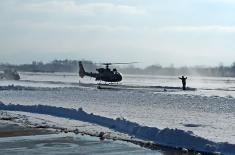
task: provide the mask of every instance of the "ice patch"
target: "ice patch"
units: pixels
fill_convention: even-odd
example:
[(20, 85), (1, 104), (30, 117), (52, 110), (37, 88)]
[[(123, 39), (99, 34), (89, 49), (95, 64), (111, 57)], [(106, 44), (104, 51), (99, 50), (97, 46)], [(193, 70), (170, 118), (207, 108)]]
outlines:
[(205, 125), (199, 124), (182, 124), (183, 126), (188, 127), (203, 127)]
[[(133, 85), (113, 84), (106, 84), (78, 83), (67, 82), (49, 81), (37, 81), (21, 80), (20, 82), (30, 83), (34, 83), (39, 84), (39, 85), (25, 85), (21, 83), (12, 84), (4, 85), (0, 86), (0, 90), (28, 90), (32, 91), (41, 90), (54, 90), (66, 88), (76, 89), (83, 88), (96, 88), (100, 89), (117, 90), (134, 90), (138, 91), (147, 90), (157, 92), (178, 92), (182, 91), (182, 88), (180, 87), (159, 86), (141, 86)], [(196, 91), (197, 89), (195, 88), (187, 87), (186, 91)], [(41, 84), (47, 84), (45, 85), (40, 85)], [(50, 87), (48, 87), (49, 85), (50, 83)]]
[(28, 112), (41, 114), (45, 114), (60, 117), (83, 121), (96, 124), (105, 127), (107, 127), (119, 132), (126, 133), (137, 138), (145, 140), (149, 140), (161, 145), (173, 147), (178, 148), (178, 147), (183, 148), (206, 152), (220, 152), (224, 154), (235, 154), (235, 144), (223, 143), (217, 143), (195, 135), (191, 131), (187, 131), (176, 129), (172, 129), (166, 128), (161, 130), (155, 127), (142, 126), (139, 124), (120, 118), (114, 119), (87, 113), (80, 108), (79, 110), (59, 107), (48, 106), (44, 105), (35, 105), (29, 106), (16, 104), (4, 104), (0, 102), (0, 110), (19, 111)]

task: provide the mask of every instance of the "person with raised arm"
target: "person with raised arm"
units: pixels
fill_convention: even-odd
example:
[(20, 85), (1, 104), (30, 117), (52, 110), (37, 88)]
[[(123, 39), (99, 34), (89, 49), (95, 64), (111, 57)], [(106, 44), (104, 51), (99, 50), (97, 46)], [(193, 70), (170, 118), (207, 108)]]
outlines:
[(187, 77), (181, 76), (183, 77), (179, 77), (179, 79), (181, 79), (183, 87), (182, 86), (183, 90), (186, 90), (186, 83)]

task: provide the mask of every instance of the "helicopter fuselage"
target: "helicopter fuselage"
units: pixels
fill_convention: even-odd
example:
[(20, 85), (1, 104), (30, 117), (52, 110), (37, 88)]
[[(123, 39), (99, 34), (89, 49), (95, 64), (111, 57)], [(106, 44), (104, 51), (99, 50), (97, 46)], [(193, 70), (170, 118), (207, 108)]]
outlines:
[[(101, 71), (98, 69), (97, 68), (98, 74), (97, 72), (96, 80), (100, 81), (111, 82), (120, 82), (122, 79), (122, 77), (120, 73), (116, 71), (107, 70), (105, 69)], [(102, 69), (104, 68), (99, 68)]]
[(116, 69), (110, 70), (108, 67), (104, 68), (100, 68), (96, 69), (97, 73), (90, 72), (86, 72), (83, 67), (82, 63), (80, 61), (79, 66), (79, 73), (80, 77), (89, 76), (94, 78), (98, 81), (113, 82), (120, 82), (122, 80), (122, 76)]

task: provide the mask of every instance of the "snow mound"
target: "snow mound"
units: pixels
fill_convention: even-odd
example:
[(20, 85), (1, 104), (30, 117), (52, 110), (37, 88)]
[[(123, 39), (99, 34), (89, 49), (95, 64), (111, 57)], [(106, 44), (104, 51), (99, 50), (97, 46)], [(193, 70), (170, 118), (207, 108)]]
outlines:
[(129, 135), (140, 139), (152, 141), (156, 143), (161, 145), (168, 146), (176, 148), (185, 148), (200, 151), (213, 153), (214, 152), (220, 152), (224, 154), (235, 154), (235, 144), (223, 143), (217, 143), (197, 136), (192, 133), (194, 132), (176, 129), (172, 129), (166, 128), (161, 130), (155, 127), (142, 126), (134, 122), (131, 122), (122, 118), (114, 119), (87, 113), (80, 108), (76, 110), (77, 109), (70, 109), (61, 107), (57, 107), (44, 105), (31, 105), (31, 106), (15, 104), (5, 104), (0, 102), (0, 110), (18, 111), (50, 115), (60, 117), (78, 120), (82, 121), (96, 124), (101, 126), (110, 128), (116, 131), (129, 134)]

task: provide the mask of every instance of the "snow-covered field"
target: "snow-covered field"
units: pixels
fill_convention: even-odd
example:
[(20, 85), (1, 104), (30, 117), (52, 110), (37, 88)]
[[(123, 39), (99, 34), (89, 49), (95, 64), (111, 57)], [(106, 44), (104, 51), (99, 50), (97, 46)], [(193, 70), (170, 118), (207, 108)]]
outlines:
[[(191, 89), (187, 91), (180, 90), (181, 82), (177, 77), (151, 76), (142, 76), (124, 75), (124, 80), (119, 86), (106, 89), (97, 89), (94, 80), (89, 78), (79, 79), (76, 74), (60, 73), (49, 74), (40, 73), (36, 74), (32, 73), (21, 73), (22, 80), (18, 81), (0, 81), (0, 100), (5, 104), (9, 103), (22, 105), (21, 109), (27, 105), (49, 105), (53, 107), (62, 107), (66, 109), (82, 107), (85, 112), (89, 113), (93, 113), (93, 116), (100, 116), (105, 119), (116, 120), (116, 118), (123, 118), (133, 123), (135, 122), (139, 127), (144, 126), (148, 129), (152, 128), (156, 131), (165, 131), (165, 139), (170, 139), (171, 135), (179, 136), (181, 135), (176, 133), (182, 133), (188, 136), (192, 136), (188, 140), (195, 136), (195, 140), (202, 138), (200, 142), (208, 140), (212, 146), (214, 143), (216, 147), (220, 147), (219, 151), (229, 154), (235, 154), (235, 78), (231, 78), (189, 77), (187, 82)], [(163, 142), (160, 138), (152, 139), (146, 136), (149, 132), (146, 132), (146, 135), (135, 135), (134, 136), (159, 143)], [(216, 148), (207, 145), (204, 149), (210, 151), (216, 151)], [(177, 142), (170, 141), (163, 143), (169, 145), (178, 145)], [(130, 134), (135, 134), (132, 132), (124, 132)], [(15, 86), (8, 86), (13, 84)], [(232, 147), (234, 149), (227, 149)]]

